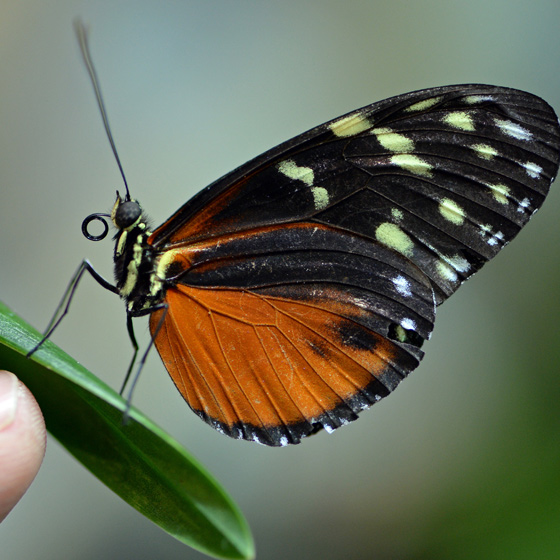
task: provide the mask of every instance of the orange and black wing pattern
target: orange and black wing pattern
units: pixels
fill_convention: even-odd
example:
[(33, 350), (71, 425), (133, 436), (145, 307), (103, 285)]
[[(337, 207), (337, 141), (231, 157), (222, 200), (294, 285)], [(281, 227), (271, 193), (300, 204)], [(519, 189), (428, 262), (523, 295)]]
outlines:
[(421, 345), (432, 333), (436, 307), (517, 234), (544, 200), (559, 167), (560, 137), (557, 116), (545, 102), (530, 94), (511, 89), (480, 85), (462, 85), (422, 90), (376, 103), (317, 127), (261, 155), (201, 191), (152, 234), (148, 241), (157, 257), (157, 272), (165, 288), (165, 307), (154, 312), (149, 320), (155, 344), (176, 386), (193, 410), (213, 427), (230, 436), (276, 446), (294, 443), (324, 427), (328, 432), (357, 418), (358, 413), (391, 392), (418, 364), (422, 357)]

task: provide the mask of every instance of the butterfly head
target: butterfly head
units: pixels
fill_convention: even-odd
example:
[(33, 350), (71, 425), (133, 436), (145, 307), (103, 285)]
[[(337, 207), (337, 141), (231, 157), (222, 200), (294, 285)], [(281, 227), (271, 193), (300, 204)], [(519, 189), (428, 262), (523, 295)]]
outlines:
[(119, 230), (129, 230), (138, 225), (143, 220), (143, 212), (141, 207), (137, 201), (132, 199), (127, 195), (124, 200), (121, 198), (119, 193), (117, 191), (117, 197), (111, 213), (111, 219), (115, 227)]
[[(95, 213), (88, 216), (82, 223), (82, 231), (85, 237), (90, 240), (97, 241), (104, 239), (107, 235), (109, 230), (109, 226), (105, 218), (110, 218), (114, 226), (120, 232), (128, 232), (139, 226), (142, 230), (146, 229), (145, 217), (142, 208), (136, 200), (130, 198), (128, 193), (123, 200), (117, 191), (117, 197), (110, 214), (104, 213)], [(96, 235), (89, 231), (89, 227), (92, 221), (97, 221), (102, 223), (104, 228), (100, 234)]]

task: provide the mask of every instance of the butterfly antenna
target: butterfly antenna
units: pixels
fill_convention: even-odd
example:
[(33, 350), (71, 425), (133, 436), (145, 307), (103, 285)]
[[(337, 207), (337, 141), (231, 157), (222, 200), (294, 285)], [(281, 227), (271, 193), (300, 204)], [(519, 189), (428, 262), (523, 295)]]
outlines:
[(126, 201), (131, 199), (126, 178), (124, 172), (113, 138), (100, 88), (99, 81), (91, 57), (88, 41), (88, 31), (83, 23), (79, 18), (74, 21), (74, 27), (79, 43), (82, 56), (92, 83), (97, 101), (101, 114), (106, 133), (123, 180), (126, 190)]

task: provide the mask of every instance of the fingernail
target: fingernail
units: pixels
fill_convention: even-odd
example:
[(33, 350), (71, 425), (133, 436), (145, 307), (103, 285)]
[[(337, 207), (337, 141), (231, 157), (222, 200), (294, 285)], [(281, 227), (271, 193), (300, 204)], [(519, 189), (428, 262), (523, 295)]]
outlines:
[(11, 425), (15, 419), (18, 396), (18, 387), (19, 383), (17, 377), (10, 372), (0, 371), (0, 431), (5, 429)]

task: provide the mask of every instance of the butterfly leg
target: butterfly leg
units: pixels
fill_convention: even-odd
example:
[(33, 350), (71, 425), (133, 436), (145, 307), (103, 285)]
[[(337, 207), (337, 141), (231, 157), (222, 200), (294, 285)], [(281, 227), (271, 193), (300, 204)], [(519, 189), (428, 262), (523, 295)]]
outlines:
[(94, 279), (104, 288), (116, 294), (119, 293), (117, 288), (101, 276), (86, 258), (80, 265), (70, 281), (58, 306), (53, 316), (44, 332), (42, 339), (28, 352), (27, 357), (29, 357), (35, 353), (51, 335), (61, 322), (68, 312), (72, 300), (77, 288), (79, 282), (83, 276), (84, 272), (89, 272)]
[(127, 314), (127, 329), (131, 343), (133, 347), (133, 355), (128, 368), (119, 393), (122, 396), (129, 379), (135, 363), (139, 348), (135, 335), (133, 327), (132, 316), (131, 314)]
[(146, 361), (147, 357), (164, 322), (168, 308), (167, 304), (162, 303), (143, 310), (139, 313), (131, 314), (127, 314), (127, 328), (133, 348), (133, 355), (120, 391), (121, 396), (122, 395), (128, 382), (136, 360), (139, 348), (136, 339), (133, 328), (132, 318), (141, 316), (148, 315), (158, 310), (163, 310), (162, 315), (147, 347), (138, 365), (138, 369), (132, 379), (126, 400), (126, 409), (123, 418), (123, 425), (127, 422), (133, 394), (136, 385)]

